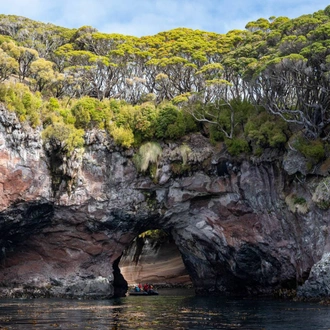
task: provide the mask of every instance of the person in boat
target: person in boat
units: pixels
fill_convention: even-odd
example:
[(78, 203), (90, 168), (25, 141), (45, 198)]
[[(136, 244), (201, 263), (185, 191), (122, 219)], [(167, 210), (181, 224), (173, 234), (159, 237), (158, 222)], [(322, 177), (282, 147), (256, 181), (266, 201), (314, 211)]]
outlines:
[(149, 285), (146, 283), (143, 288), (144, 291), (147, 292), (149, 291)]
[(140, 290), (141, 292), (142, 290), (142, 284), (140, 283), (139, 282), (138, 287)]
[(149, 292), (149, 294), (153, 294), (155, 292), (154, 289), (153, 285), (151, 284), (149, 284), (148, 294)]
[(139, 286), (137, 285), (135, 285), (134, 290), (136, 292), (140, 292), (141, 291)]

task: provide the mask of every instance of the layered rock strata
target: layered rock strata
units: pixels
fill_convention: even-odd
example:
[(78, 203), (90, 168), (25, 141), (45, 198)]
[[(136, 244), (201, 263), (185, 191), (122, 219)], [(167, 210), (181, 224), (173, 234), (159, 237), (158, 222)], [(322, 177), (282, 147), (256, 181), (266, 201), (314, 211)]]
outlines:
[[(328, 208), (329, 166), (325, 163), (308, 173), (300, 158), (298, 167), (294, 154), (265, 151), (262, 157), (233, 159), (221, 148), (212, 147), (202, 135), (194, 134), (177, 143), (162, 143), (162, 154), (153, 177), (139, 173), (132, 160), (135, 150), (121, 150), (103, 131), (86, 132), (84, 152), (75, 152), (69, 157), (61, 154), (56, 144), (43, 146), (39, 129), (34, 130), (21, 124), (14, 115), (2, 107), (0, 113), (0, 290), (1, 296), (50, 296), (99, 298), (122, 294), (126, 289), (126, 283), (120, 274), (118, 263), (123, 252), (140, 233), (152, 229), (163, 229), (172, 235), (197, 294), (269, 294), (281, 288), (297, 289), (308, 279), (299, 293), (307, 297), (313, 290), (313, 296), (328, 295), (329, 278), (324, 273), (328, 268), (330, 212)], [(183, 143), (190, 147), (185, 166), (181, 166), (184, 160), (179, 147)], [(318, 287), (312, 284), (316, 282), (322, 284)]]
[(188, 273), (183, 263), (181, 255), (173, 240), (167, 236), (161, 238), (146, 237), (137, 237), (132, 243), (124, 252), (121, 258), (119, 266), (122, 274), (129, 286), (133, 286), (139, 283), (151, 283), (157, 287), (190, 287), (192, 284)]

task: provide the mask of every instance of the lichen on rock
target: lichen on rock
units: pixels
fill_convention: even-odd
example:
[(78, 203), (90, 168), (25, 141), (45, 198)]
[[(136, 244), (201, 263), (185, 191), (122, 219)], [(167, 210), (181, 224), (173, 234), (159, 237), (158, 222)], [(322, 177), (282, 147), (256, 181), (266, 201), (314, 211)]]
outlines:
[(328, 176), (320, 181), (317, 186), (314, 193), (312, 198), (315, 203), (322, 209), (326, 210), (330, 208), (330, 176)]

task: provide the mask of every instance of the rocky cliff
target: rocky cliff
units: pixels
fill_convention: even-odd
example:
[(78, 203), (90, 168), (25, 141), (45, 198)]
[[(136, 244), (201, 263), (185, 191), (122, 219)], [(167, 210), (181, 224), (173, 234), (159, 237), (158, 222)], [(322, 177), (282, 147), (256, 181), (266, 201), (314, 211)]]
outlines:
[[(179, 251), (197, 293), (202, 294), (269, 294), (280, 289), (297, 289), (300, 295), (310, 297), (329, 296), (330, 282), (328, 274), (330, 249), (329, 233), (330, 213), (329, 208), (330, 193), (329, 160), (310, 170), (302, 155), (292, 150), (284, 152), (267, 151), (259, 158), (247, 157), (233, 160), (221, 147), (213, 147), (203, 136), (196, 134), (176, 143), (162, 143), (162, 155), (152, 176), (139, 174), (133, 162), (134, 150), (123, 150), (115, 146), (110, 138), (102, 131), (86, 132), (84, 152), (76, 152), (69, 156), (61, 154), (56, 143), (43, 146), (39, 129), (34, 130), (19, 123), (14, 114), (0, 107), (0, 291), (2, 296), (23, 296), (108, 297), (125, 292), (127, 285), (118, 267), (122, 253), (139, 234), (149, 229), (163, 229), (171, 235)], [(180, 149), (182, 142), (190, 148), (184, 160)]]

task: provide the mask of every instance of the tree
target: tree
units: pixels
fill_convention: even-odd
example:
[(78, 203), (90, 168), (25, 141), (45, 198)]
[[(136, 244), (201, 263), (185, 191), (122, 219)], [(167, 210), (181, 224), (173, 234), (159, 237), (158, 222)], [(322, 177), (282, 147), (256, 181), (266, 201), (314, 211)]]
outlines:
[(4, 51), (0, 48), (0, 81), (3, 81), (9, 78), (13, 73), (18, 72), (18, 64), (16, 60), (12, 57), (10, 56)]
[(263, 106), (270, 112), (281, 117), (284, 121), (300, 125), (306, 130), (306, 134), (314, 139), (318, 138), (322, 133), (325, 126), (330, 123), (330, 115), (329, 111), (330, 103), (330, 93), (327, 73), (330, 69), (329, 65), (326, 66), (324, 73), (319, 76), (320, 70), (316, 67), (309, 66), (307, 61), (302, 55), (292, 54), (282, 58), (277, 58), (266, 63), (256, 78), (253, 90), (253, 94), (256, 98), (256, 103)]
[(30, 71), (31, 73), (30, 75), (33, 80), (32, 79), (32, 84), (35, 85), (35, 91), (39, 91), (40, 92), (44, 90), (46, 86), (51, 84), (51, 83), (55, 81), (56, 77), (55, 73), (53, 69), (53, 63), (44, 59), (45, 58), (41, 58), (31, 63)]
[(21, 81), (22, 81), (29, 75), (32, 62), (38, 58), (38, 53), (36, 50), (27, 48), (26, 47), (18, 46), (13, 42), (4, 42), (1, 46), (4, 51), (9, 55), (17, 60), (18, 64), (18, 72), (20, 80)]

